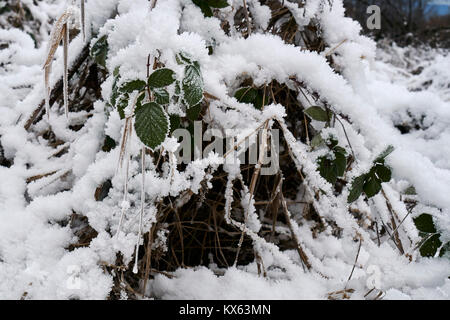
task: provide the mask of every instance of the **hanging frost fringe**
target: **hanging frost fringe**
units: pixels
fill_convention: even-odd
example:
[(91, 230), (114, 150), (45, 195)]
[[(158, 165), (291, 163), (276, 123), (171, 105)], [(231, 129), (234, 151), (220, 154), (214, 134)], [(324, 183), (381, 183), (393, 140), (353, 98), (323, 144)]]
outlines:
[(145, 154), (146, 148), (142, 146), (141, 155), (141, 167), (142, 171), (141, 190), (141, 206), (140, 210), (139, 227), (138, 235), (136, 244), (135, 257), (135, 263), (133, 269), (133, 273), (137, 274), (138, 270), (138, 262), (139, 250), (140, 242), (142, 235), (143, 216), (145, 207)]
[(119, 159), (118, 164), (117, 171), (123, 170), (123, 165), (124, 159), (126, 162), (126, 166), (123, 178), (124, 190), (124, 194), (121, 209), (121, 214), (117, 231), (116, 232), (116, 238), (120, 232), (123, 221), (124, 216), (126, 212), (129, 208), (128, 195), (128, 188), (129, 166), (130, 159), (129, 148), (129, 144), (131, 139), (133, 127), (133, 120), (132, 115), (134, 112), (138, 95), (135, 95), (131, 106), (126, 116), (125, 120), (125, 124), (123, 134), (121, 139)]
[(235, 176), (229, 175), (225, 192), (225, 197), (226, 201), (225, 206), (225, 218), (226, 222), (240, 230), (252, 239), (255, 250), (257, 251), (260, 257), (264, 257), (264, 253), (272, 255), (274, 259), (272, 260), (279, 266), (285, 268), (288, 273), (289, 274), (293, 275), (297, 269), (297, 265), (286, 255), (282, 253), (278, 247), (272, 243), (268, 242), (246, 226), (245, 224), (234, 220), (231, 216), (231, 206), (233, 202), (233, 182), (237, 177), (245, 190), (243, 191), (248, 193), (248, 189), (244, 182), (241, 174), (240, 173)]

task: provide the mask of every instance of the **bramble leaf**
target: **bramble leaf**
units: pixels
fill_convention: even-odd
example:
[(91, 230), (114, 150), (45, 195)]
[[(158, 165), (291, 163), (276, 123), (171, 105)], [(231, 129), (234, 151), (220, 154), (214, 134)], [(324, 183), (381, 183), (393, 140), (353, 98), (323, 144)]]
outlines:
[(171, 84), (176, 80), (175, 77), (175, 72), (170, 69), (166, 68), (156, 69), (148, 78), (148, 83), (149, 87), (154, 88), (161, 88), (167, 86)]
[(435, 233), (436, 229), (434, 225), (433, 219), (431, 215), (426, 213), (424, 213), (419, 216), (415, 218), (414, 217), (414, 222), (417, 228), (420, 232), (431, 233)]
[(325, 110), (318, 106), (312, 106), (304, 111), (308, 116), (314, 120), (322, 122), (328, 122), (331, 118), (331, 113)]
[(394, 147), (391, 145), (390, 145), (375, 159), (374, 163), (384, 163), (385, 158), (389, 155), (394, 151)]
[(108, 52), (108, 44), (107, 37), (108, 36), (104, 35), (95, 42), (91, 49), (90, 54), (94, 59), (95, 62), (100, 65), (104, 67), (106, 67), (106, 60)]
[(195, 106), (200, 103), (203, 99), (203, 81), (200, 70), (200, 67), (198, 63), (194, 62), (194, 63), (185, 67), (185, 72), (184, 77), (182, 81), (182, 87), (184, 94), (184, 101), (188, 108)]
[(370, 198), (376, 195), (381, 189), (381, 182), (373, 175), (369, 175), (363, 187), (364, 192), (368, 198)]
[(264, 103), (265, 105), (267, 101), (268, 100), (264, 99), (264, 93), (259, 90), (256, 89), (251, 87), (243, 87), (239, 89), (238, 89), (235, 94), (234, 96), (239, 102), (244, 103), (253, 104), (256, 109), (262, 109), (263, 105)]
[(383, 165), (376, 165), (375, 170), (376, 173), (382, 182), (389, 182), (391, 179), (392, 174), (391, 169)]
[(168, 117), (163, 108), (155, 102), (150, 102), (137, 107), (135, 108), (135, 123), (134, 125), (136, 133), (142, 143), (153, 150), (157, 149), (164, 141), (170, 130), (170, 125)]
[(353, 180), (349, 195), (347, 200), (349, 204), (355, 201), (359, 198), (363, 191), (363, 187), (365, 182), (366, 176), (367, 175), (362, 175), (358, 177), (357, 177)]
[(140, 91), (144, 89), (146, 85), (145, 81), (137, 79), (136, 80), (132, 80), (124, 83), (119, 89), (120, 92), (129, 93), (131, 93), (136, 90), (136, 91)]
[(153, 92), (155, 98), (155, 102), (161, 105), (165, 105), (169, 104), (170, 100), (170, 97), (168, 91), (163, 88), (155, 88), (154, 87)]

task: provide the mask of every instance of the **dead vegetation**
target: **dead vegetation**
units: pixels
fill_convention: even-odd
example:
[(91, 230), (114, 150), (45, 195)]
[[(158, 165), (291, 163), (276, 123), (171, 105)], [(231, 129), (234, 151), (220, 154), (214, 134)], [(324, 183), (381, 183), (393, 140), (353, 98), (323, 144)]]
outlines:
[[(340, 238), (342, 231), (336, 223), (322, 215), (316, 204), (321, 195), (320, 190), (314, 190), (305, 183), (305, 177), (295, 160), (285, 136), (289, 131), (294, 139), (308, 146), (317, 134), (304, 110), (311, 105), (301, 105), (297, 96), (306, 94), (314, 99), (310, 104), (320, 101), (320, 97), (303, 83), (294, 78), (295, 88), (273, 81), (261, 87), (254, 87), (252, 79), (246, 79), (241, 86), (251, 86), (262, 92), (266, 103), (280, 103), (286, 108), (287, 118), (300, 120), (288, 122), (286, 127), (275, 120), (274, 128), (281, 129), (280, 171), (274, 176), (261, 176), (259, 165), (241, 165), (241, 178), (230, 182), (225, 171), (219, 170), (213, 173), (212, 188), (207, 188), (206, 183), (197, 195), (189, 189), (177, 197), (168, 197), (158, 203), (156, 221), (149, 230), (143, 230), (143, 243), (136, 252), (138, 270), (136, 274), (132, 272), (134, 260), (125, 266), (122, 258), (118, 253), (115, 265), (103, 263), (104, 271), (114, 275), (114, 284), (109, 299), (119, 299), (123, 290), (132, 298), (141, 298), (149, 280), (158, 273), (173, 278), (172, 272), (179, 268), (186, 268), (214, 263), (220, 268), (257, 262), (260, 275), (266, 277), (264, 262), (254, 246), (254, 237), (241, 226), (246, 223), (247, 215), (241, 194), (246, 187), (258, 210), (262, 211), (262, 229), (257, 235), (266, 241), (275, 244), (281, 251), (295, 249), (306, 271), (315, 272), (301, 240), (294, 231), (294, 225), (310, 224), (312, 233), (317, 236), (327, 227), (331, 228), (334, 236)], [(70, 13), (65, 12), (56, 23), (47, 59), (44, 66), (45, 71), (46, 97), (25, 122), (24, 128), (34, 135), (43, 137), (54, 150), (53, 157), (59, 157), (68, 148), (49, 126), (44, 132), (39, 130), (44, 113), (48, 116), (51, 105), (63, 105), (67, 116), (69, 110), (91, 112), (94, 101), (101, 98), (100, 86), (109, 72), (89, 55), (89, 45), (85, 46), (69, 69), (67, 61)], [(272, 9), (272, 17), (267, 31), (281, 37), (286, 43), (295, 44), (299, 49), (320, 52), (324, 51), (325, 47), (320, 28), (313, 20), (306, 28), (300, 30), (290, 12), (283, 5), (283, 1), (271, 0), (265, 2)], [(71, 245), (66, 250), (87, 246), (97, 235), (86, 217), (73, 212), (68, 223), (79, 240)], [(53, 59), (62, 38), (64, 45), (64, 76), (51, 90), (48, 81)], [(384, 224), (384, 232), (392, 232), (390, 239), (402, 254), (406, 253), (397, 234), (402, 225), (385, 195), (392, 219)], [(252, 31), (252, 16), (244, 7), (237, 11), (235, 18), (237, 29), (247, 37)], [(348, 214), (354, 216), (360, 225), (369, 230), (378, 230), (375, 220), (368, 227), (366, 214), (352, 207)], [(107, 198), (112, 182), (109, 180), (98, 186), (93, 196), (98, 202)], [(329, 294), (329, 299), (347, 299), (355, 291), (349, 287)], [(206, 93), (198, 119), (208, 116), (209, 103), (216, 98)], [(168, 158), (158, 153), (146, 152), (152, 156), (160, 170)], [(56, 171), (43, 173), (27, 178), (27, 184), (55, 175)], [(102, 149), (107, 152), (116, 147), (123, 148), (106, 136)], [(339, 178), (333, 188), (338, 195), (348, 182)], [(345, 115), (337, 114), (332, 125), (340, 125), (344, 122), (349, 123)], [(293, 217), (290, 206), (302, 206), (302, 215)], [(158, 245), (157, 240), (162, 234), (167, 237), (167, 248)], [(271, 150), (271, 145), (266, 138), (259, 148)], [(226, 188), (230, 188), (233, 200), (231, 204), (226, 199)], [(131, 124), (127, 124), (129, 130), (124, 131), (125, 143), (131, 132)], [(346, 172), (352, 170), (352, 155), (350, 155)], [(83, 127), (82, 122), (71, 127), (75, 132)], [(333, 67), (332, 55), (327, 55), (329, 62)], [(382, 293), (376, 293), (374, 299), (379, 299)], [(226, 32), (227, 26), (225, 21), (222, 26)], [(69, 92), (74, 98), (69, 101)], [(0, 156), (2, 163), (6, 161)]]

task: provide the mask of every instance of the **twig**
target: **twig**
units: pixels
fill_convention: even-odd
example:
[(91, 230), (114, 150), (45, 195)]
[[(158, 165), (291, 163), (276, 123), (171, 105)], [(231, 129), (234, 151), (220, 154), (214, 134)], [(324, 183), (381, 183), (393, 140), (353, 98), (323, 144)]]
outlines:
[(328, 51), (325, 55), (325, 57), (329, 56), (330, 55), (338, 48), (348, 40), (349, 39), (345, 39), (343, 40), (337, 45), (333, 48)]
[(353, 274), (354, 270), (356, 266), (357, 261), (359, 256), (362, 244), (362, 238), (360, 235), (359, 239), (360, 237), (359, 245), (356, 257), (355, 258), (354, 264), (353, 265), (352, 270), (347, 281), (347, 282), (345, 286), (346, 289), (349, 282), (350, 281)]
[(280, 188), (279, 192), (283, 209), (285, 215), (286, 221), (291, 232), (292, 236), (293, 239), (296, 244), (296, 248), (300, 258), (302, 262), (306, 267), (309, 271), (311, 269), (311, 265), (307, 256), (299, 241), (295, 232), (292, 224), (290, 212), (288, 210), (286, 201), (282, 192)]
[[(389, 211), (391, 215), (391, 221), (394, 232), (392, 233), (394, 236), (394, 242), (402, 255), (405, 253), (404, 250), (403, 246), (400, 239), (396, 224), (394, 215), (394, 211), (390, 202), (385, 193), (383, 189), (381, 190), (384, 197)], [(392, 238), (392, 237), (393, 236), (389, 237)]]

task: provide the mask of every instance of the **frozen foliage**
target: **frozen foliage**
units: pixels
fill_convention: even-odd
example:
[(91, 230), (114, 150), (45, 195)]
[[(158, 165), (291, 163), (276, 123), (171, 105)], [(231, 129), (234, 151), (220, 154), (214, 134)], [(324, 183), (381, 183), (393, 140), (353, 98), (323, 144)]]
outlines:
[[(120, 276), (123, 271), (139, 272), (140, 282), (134, 289), (142, 291), (145, 281), (147, 297), (163, 298), (272, 299), (351, 298), (420, 299), (427, 298), (448, 299), (450, 294), (450, 262), (444, 257), (423, 258), (416, 247), (421, 238), (412, 218), (429, 213), (444, 245), (450, 240), (450, 140), (449, 51), (404, 49), (384, 45), (377, 51), (375, 43), (360, 34), (361, 27), (345, 15), (341, 0), (284, 1), (285, 7), (301, 31), (309, 25), (320, 26), (323, 50), (306, 50), (306, 41), (294, 32), (291, 42), (267, 31), (272, 14), (267, 1), (246, 0), (249, 14), (242, 14), (242, 0), (228, 0), (229, 6), (213, 9), (215, 15), (208, 17), (190, 0), (88, 0), (84, 5), (82, 32), (69, 35), (67, 69), (80, 68), (77, 59), (86, 51), (84, 37), (91, 47), (105, 35), (107, 40), (107, 53), (104, 60), (106, 74), (99, 96), (90, 87), (81, 98), (70, 91), (85, 78), (75, 72), (69, 83), (69, 97), (50, 99), (46, 118), (35, 112), (47, 95), (42, 78), (42, 66), (54, 41), (50, 37), (51, 24), (68, 8), (64, 0), (23, 1), (34, 19), (25, 28), (0, 29), (0, 162), (0, 298), (61, 299), (107, 299), (115, 286), (121, 287), (120, 298), (130, 297), (129, 284)], [(152, 69), (154, 60), (181, 75), (184, 71), (175, 56), (184, 51), (200, 66), (208, 110), (203, 119), (208, 128), (235, 130), (239, 141), (259, 128), (279, 128), (290, 159), (302, 177), (297, 194), (288, 199), (281, 190), (288, 178), (281, 176), (271, 195), (272, 200), (280, 201), (285, 223), (278, 223), (273, 227), (281, 239), (294, 239), (294, 249), (283, 250), (260, 232), (272, 227), (254, 198), (259, 166), (247, 184), (238, 164), (213, 152), (182, 167), (174, 155), (179, 143), (168, 135), (157, 154), (145, 151), (132, 126), (133, 102), (123, 108), (124, 118), (110, 104), (115, 88), (133, 79), (147, 79), (147, 63)], [(209, 266), (181, 268), (172, 273), (149, 274), (138, 251), (148, 249), (145, 233), (156, 228), (162, 203), (169, 202), (175, 215), (193, 195), (203, 196), (212, 186), (213, 177), (222, 167), (224, 175), (224, 219), (238, 235), (240, 249), (245, 236), (252, 244), (256, 258), (245, 265), (236, 263), (228, 268), (218, 266), (212, 257)], [(298, 92), (299, 105), (306, 108), (316, 105), (331, 109), (337, 125), (324, 128), (324, 122), (312, 121), (312, 127), (325, 140), (334, 138), (342, 152), (355, 158), (342, 178), (346, 182), (338, 193), (317, 168), (317, 159), (326, 155), (331, 162), (337, 157), (323, 148), (312, 148), (308, 137), (305, 144), (292, 132), (291, 125), (307, 120), (289, 117), (283, 101), (271, 101), (260, 110), (232, 96), (246, 78), (251, 78), (254, 86), (260, 88), (274, 81)], [(392, 171), (392, 178), (382, 183), (382, 190), (368, 200), (363, 195), (351, 204), (347, 202), (353, 179), (369, 172), (379, 154), (390, 145), (395, 149), (384, 159)], [(65, 73), (63, 47), (54, 52), (53, 70), (48, 76), (48, 89), (55, 88)], [(168, 252), (168, 226), (161, 222), (153, 236), (152, 251)], [(303, 219), (306, 200), (323, 222), (323, 229), (317, 232), (314, 222)], [(187, 111), (171, 101), (163, 112), (184, 116)], [(81, 108), (86, 94), (95, 101), (89, 112)], [(86, 244), (80, 238), (80, 230), (89, 230), (93, 235)], [(104, 150), (105, 138), (111, 139), (116, 147)], [(263, 150), (269, 149), (268, 134), (259, 147)], [(70, 104), (68, 121), (61, 110)], [(177, 92), (174, 84), (166, 88), (172, 96)], [(416, 192), (404, 192), (413, 185)]]

